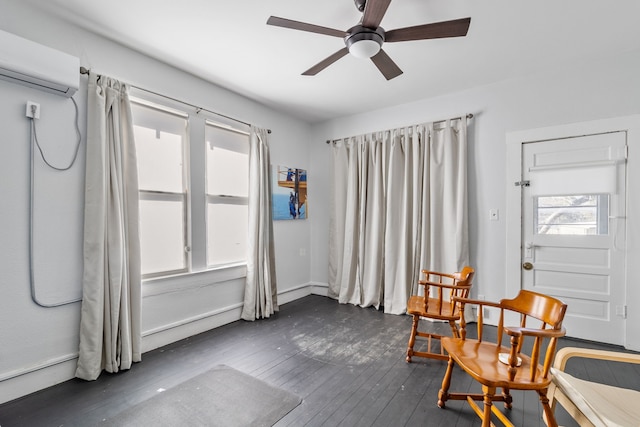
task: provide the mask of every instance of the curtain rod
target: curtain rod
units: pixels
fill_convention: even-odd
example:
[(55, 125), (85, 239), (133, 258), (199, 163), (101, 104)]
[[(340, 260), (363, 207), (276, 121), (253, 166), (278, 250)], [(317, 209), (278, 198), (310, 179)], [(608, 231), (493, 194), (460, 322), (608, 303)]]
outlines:
[[(162, 94), (131, 84), (128, 85), (137, 89), (160, 97), (189, 106), (195, 109), (197, 113), (204, 111), (245, 125), (247, 126), (251, 126), (251, 124), (225, 115), (214, 111), (209, 110), (175, 98)], [(80, 69), (80, 74), (84, 74), (89, 75), (91, 70), (85, 67), (81, 66)], [(271, 129), (267, 129), (267, 131), (270, 135), (272, 133)]]
[[(434, 124), (438, 124), (443, 123), (448, 120), (438, 120), (440, 121), (431, 122)], [(472, 113), (468, 113), (466, 116), (467, 119), (470, 119), (474, 117), (474, 116)], [(326, 144), (331, 144), (329, 143), (334, 142), (337, 140), (326, 140)], [(379, 131), (377, 132), (372, 132), (370, 133), (387, 132), (385, 131)], [(455, 118), (453, 119), (448, 119), (451, 120), (459, 120), (459, 118)]]

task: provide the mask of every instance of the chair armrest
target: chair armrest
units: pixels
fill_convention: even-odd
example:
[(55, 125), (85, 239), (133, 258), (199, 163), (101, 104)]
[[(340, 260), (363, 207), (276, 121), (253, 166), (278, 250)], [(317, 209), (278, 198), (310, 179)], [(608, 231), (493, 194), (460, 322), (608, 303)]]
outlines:
[(566, 334), (566, 330), (562, 328), (558, 330), (551, 329), (547, 329), (531, 328), (521, 327), (505, 326), (504, 329), (506, 334), (513, 336), (533, 336), (545, 338), (560, 337), (564, 336)]
[(421, 280), (417, 283), (420, 285), (429, 287), (430, 286), (434, 286), (442, 288), (451, 289), (470, 289), (472, 285), (462, 285), (448, 284), (429, 281), (423, 280)]
[(554, 362), (554, 368), (564, 371), (568, 360), (573, 357), (589, 358), (594, 359), (640, 364), (640, 354), (628, 353), (613, 351), (591, 349), (571, 347), (566, 347), (558, 350)]
[(447, 278), (452, 280), (456, 280), (460, 279), (458, 274), (453, 274), (434, 271), (432, 271), (427, 269), (423, 269), (422, 268), (421, 273), (426, 275), (431, 276), (443, 278)]
[(467, 298), (463, 298), (454, 296), (452, 300), (459, 302), (463, 304), (471, 304), (483, 306), (488, 306), (492, 307), (501, 308), (501, 307), (500, 303), (484, 300), (479, 300)]

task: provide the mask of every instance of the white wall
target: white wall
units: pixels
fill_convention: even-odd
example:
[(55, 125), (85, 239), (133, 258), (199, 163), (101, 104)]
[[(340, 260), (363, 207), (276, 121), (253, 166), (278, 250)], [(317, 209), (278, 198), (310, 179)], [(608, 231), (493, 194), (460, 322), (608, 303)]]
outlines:
[[(496, 300), (507, 296), (505, 269), (505, 214), (506, 164), (505, 145), (507, 132), (635, 114), (640, 113), (640, 50), (619, 55), (570, 64), (563, 64), (545, 74), (533, 75), (440, 97), (333, 120), (314, 126), (311, 147), (312, 164), (311, 169), (316, 182), (329, 183), (330, 151), (325, 142), (327, 140), (473, 113), (469, 128), (469, 180), (471, 264), (477, 269), (473, 295), (484, 294), (487, 299)], [(313, 260), (311, 278), (314, 283), (327, 283), (328, 217), (329, 189), (327, 185), (316, 185), (313, 204), (325, 207), (324, 214), (311, 225)], [(489, 221), (489, 211), (492, 207), (500, 210), (500, 219), (496, 222)], [(631, 301), (636, 309), (640, 309), (639, 302)]]
[[(42, 114), (38, 124), (38, 134), (44, 149), (54, 164), (63, 164), (70, 159), (75, 138), (73, 104), (67, 99), (0, 80), (0, 158), (3, 162), (0, 172), (0, 267), (2, 296), (0, 300), (0, 342), (2, 346), (0, 361), (0, 403), (73, 377), (78, 344), (80, 303), (54, 308), (39, 307), (31, 300), (29, 286), (28, 253), (29, 153), (29, 123), (24, 114), (26, 101), (41, 103)], [(179, 99), (241, 120), (272, 129), (271, 142), (272, 163), (309, 169), (308, 142), (310, 126), (304, 123), (100, 37), (12, 1), (0, 0), (0, 29), (7, 31), (79, 57), (83, 66), (141, 87)], [(42, 165), (38, 157), (36, 168), (36, 284), (40, 298), (48, 303), (79, 297), (81, 292), (84, 173), (84, 139), (77, 163), (70, 172), (53, 172)], [(242, 269), (222, 272), (209, 272), (143, 284), (143, 348), (148, 350), (239, 318), (243, 294)], [(310, 221), (285, 222), (275, 224), (276, 257), (280, 304), (310, 293)], [(84, 76), (80, 85), (85, 87), (74, 97), (79, 101), (81, 130), (85, 135), (86, 81)]]

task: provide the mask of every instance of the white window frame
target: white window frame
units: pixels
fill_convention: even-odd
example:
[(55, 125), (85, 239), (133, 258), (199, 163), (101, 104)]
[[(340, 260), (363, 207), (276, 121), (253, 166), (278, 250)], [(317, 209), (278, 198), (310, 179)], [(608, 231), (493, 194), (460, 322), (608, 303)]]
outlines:
[(183, 137), (182, 150), (182, 173), (183, 191), (180, 193), (176, 192), (151, 190), (139, 190), (139, 200), (167, 201), (170, 202), (181, 201), (183, 208), (183, 240), (185, 243), (183, 250), (183, 261), (184, 267), (180, 269), (165, 270), (157, 272), (144, 274), (142, 276), (143, 280), (180, 274), (188, 273), (191, 269), (191, 253), (190, 248), (191, 244), (190, 227), (190, 194), (189, 190), (190, 184), (189, 151), (189, 130), (190, 126), (189, 113), (137, 97), (130, 97), (131, 104), (158, 111), (163, 114), (170, 114), (185, 119), (187, 123)]
[[(205, 189), (205, 195), (206, 201), (205, 208), (208, 212), (209, 205), (213, 204), (242, 205), (248, 206), (248, 197), (244, 197), (224, 194), (210, 194), (208, 189)], [(247, 144), (249, 144), (250, 133), (225, 124), (210, 120), (205, 120), (205, 126), (211, 126), (226, 131), (243, 135), (247, 137)], [(209, 264), (209, 255), (207, 252), (206, 256), (207, 268), (218, 268), (228, 266), (246, 265), (246, 256), (244, 260), (225, 264)], [(208, 234), (209, 221), (206, 220), (205, 228)], [(206, 169), (207, 165), (205, 167), (205, 181), (206, 179)]]
[(208, 265), (206, 249), (207, 223), (206, 161), (205, 150), (206, 140), (205, 133), (207, 122), (214, 123), (218, 126), (248, 135), (250, 130), (248, 126), (185, 103), (154, 93), (132, 87), (130, 93), (132, 102), (154, 106), (163, 111), (171, 111), (187, 115), (187, 134), (183, 148), (184, 169), (184, 183), (186, 187), (185, 221), (186, 243), (185, 254), (187, 258), (186, 269), (162, 273), (145, 275), (143, 278), (144, 294), (150, 296), (201, 286), (203, 280), (212, 284), (246, 277), (246, 261), (219, 265)]

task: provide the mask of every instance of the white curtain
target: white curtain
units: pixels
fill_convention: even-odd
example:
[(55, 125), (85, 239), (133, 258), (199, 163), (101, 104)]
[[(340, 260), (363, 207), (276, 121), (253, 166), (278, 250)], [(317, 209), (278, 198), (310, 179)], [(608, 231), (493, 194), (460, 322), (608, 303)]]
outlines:
[(411, 293), (416, 291), (420, 270), (426, 268), (448, 272), (458, 271), (468, 263), (467, 165), (467, 118), (463, 117), (441, 123), (420, 125), (369, 135), (357, 136), (334, 142), (332, 149), (332, 194), (330, 215), (329, 270), (329, 296), (341, 302), (364, 306), (384, 307), (386, 313), (401, 314), (406, 311), (406, 303)]
[(278, 311), (274, 245), (272, 219), (270, 161), (269, 157), (268, 134), (266, 130), (252, 127), (250, 139), (249, 168), (249, 225), (248, 230), (249, 236), (246, 278), (243, 309), (241, 316), (244, 320), (252, 321), (261, 318), (267, 318), (276, 311)]
[(79, 356), (76, 373), (77, 378), (94, 381), (103, 370), (113, 373), (130, 368), (133, 362), (141, 361), (141, 280), (137, 165), (131, 112), (127, 86), (111, 78), (91, 74), (89, 78), (85, 194), (84, 255), (83, 298), (81, 316)]

